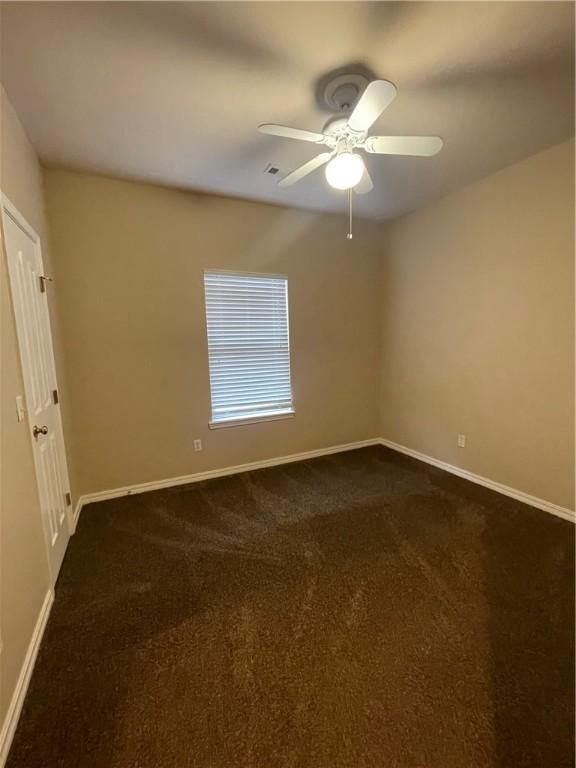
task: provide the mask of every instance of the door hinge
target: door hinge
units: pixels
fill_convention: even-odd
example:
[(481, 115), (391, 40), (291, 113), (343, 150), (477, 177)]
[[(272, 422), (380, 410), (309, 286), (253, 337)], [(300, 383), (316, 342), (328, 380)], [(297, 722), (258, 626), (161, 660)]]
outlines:
[(46, 282), (52, 282), (53, 278), (47, 276), (41, 275), (40, 277), (39, 275), (40, 291), (43, 293), (47, 292), (46, 291)]
[(56, 389), (55, 388), (52, 392), (53, 402), (54, 404), (58, 404), (59, 403), (59, 399), (58, 390)]
[(67, 506), (71, 506), (72, 501), (70, 492), (67, 492), (65, 495), (66, 502)]

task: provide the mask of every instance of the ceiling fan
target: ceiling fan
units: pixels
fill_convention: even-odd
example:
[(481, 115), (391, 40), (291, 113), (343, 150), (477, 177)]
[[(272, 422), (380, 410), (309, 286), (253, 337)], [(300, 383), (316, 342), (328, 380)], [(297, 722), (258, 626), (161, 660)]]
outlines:
[[(389, 155), (432, 156), (438, 153), (443, 145), (442, 139), (434, 136), (369, 136), (368, 132), (371, 126), (396, 97), (398, 89), (391, 83), (384, 80), (374, 80), (368, 84), (348, 117), (338, 116), (328, 122), (323, 134), (275, 124), (261, 124), (258, 130), (263, 133), (323, 145), (328, 149), (297, 168), (279, 181), (279, 187), (291, 186), (315, 170), (325, 165), (326, 180), (334, 189), (351, 190), (363, 194), (373, 190), (373, 183), (361, 155), (356, 152), (362, 149), (369, 153)], [(350, 92), (350, 83), (339, 85), (340, 90)], [(337, 101), (339, 110), (345, 111), (348, 104)]]

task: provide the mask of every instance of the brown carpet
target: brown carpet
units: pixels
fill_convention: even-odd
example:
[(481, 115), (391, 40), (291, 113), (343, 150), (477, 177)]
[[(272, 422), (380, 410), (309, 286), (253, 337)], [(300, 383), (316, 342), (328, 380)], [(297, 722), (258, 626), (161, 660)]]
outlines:
[(8, 764), (10, 768), (566, 768), (574, 766), (573, 525), (383, 448), (377, 447), (87, 506), (65, 560), (52, 613)]

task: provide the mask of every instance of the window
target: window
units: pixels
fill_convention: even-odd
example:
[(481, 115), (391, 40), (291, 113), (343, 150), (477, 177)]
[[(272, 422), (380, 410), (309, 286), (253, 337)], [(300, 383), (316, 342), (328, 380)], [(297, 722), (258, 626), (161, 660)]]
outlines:
[(204, 272), (212, 413), (211, 427), (224, 426), (265, 419), (286, 417), (294, 414), (291, 389), (287, 289), (286, 277), (220, 272)]

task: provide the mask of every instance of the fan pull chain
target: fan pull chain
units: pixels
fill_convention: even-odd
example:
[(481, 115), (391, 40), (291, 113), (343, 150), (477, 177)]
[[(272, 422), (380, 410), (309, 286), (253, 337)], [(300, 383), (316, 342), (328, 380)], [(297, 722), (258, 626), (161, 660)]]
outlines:
[(352, 205), (353, 189), (350, 187), (348, 190), (349, 214), (349, 230), (347, 234), (347, 239), (349, 240), (353, 239), (352, 220)]

